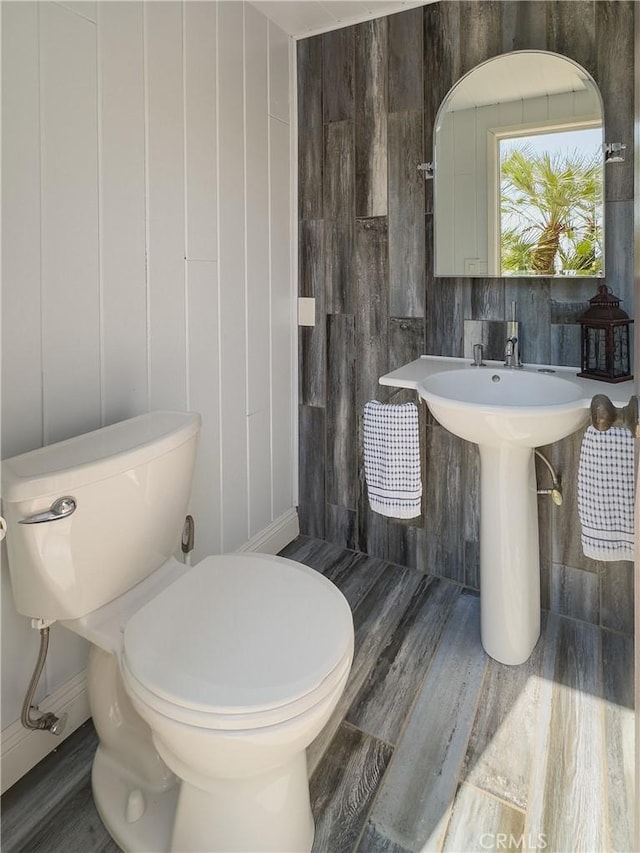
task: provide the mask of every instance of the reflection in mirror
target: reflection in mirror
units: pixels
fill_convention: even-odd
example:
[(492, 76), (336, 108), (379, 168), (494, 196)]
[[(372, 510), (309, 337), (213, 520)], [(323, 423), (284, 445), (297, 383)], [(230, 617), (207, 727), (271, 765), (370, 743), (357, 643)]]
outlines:
[(602, 183), (603, 161), (600, 129), (582, 129), (507, 137), (499, 139), (500, 195), (498, 239), (502, 275), (578, 275), (597, 276), (602, 274)]
[(603, 113), (600, 92), (588, 72), (566, 57), (541, 51), (523, 51), (498, 56), (472, 70), (448, 93), (437, 115), (435, 133), (435, 275), (460, 276), (531, 276), (560, 277), (604, 275)]

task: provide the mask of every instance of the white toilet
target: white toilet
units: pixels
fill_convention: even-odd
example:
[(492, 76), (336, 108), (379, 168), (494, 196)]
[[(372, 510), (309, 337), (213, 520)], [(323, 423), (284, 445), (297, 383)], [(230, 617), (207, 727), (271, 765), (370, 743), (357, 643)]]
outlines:
[(213, 853), (217, 851), (310, 851), (314, 832), (310, 807), (305, 750), (334, 711), (347, 680), (353, 654), (353, 624), (347, 600), (331, 582), (310, 568), (283, 558), (248, 553), (207, 557), (191, 568), (175, 559), (188, 504), (200, 422), (198, 414), (153, 412), (4, 461), (2, 491), (12, 583), (17, 610), (45, 625), (57, 621), (91, 641), (88, 676), (91, 710), (100, 741), (91, 775), (96, 806), (111, 835), (125, 851)]

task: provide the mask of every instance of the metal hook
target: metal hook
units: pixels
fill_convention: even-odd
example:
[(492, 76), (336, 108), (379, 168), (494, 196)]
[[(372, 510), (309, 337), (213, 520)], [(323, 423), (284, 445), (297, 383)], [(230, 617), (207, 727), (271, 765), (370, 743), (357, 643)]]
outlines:
[(418, 164), (417, 169), (424, 176), (425, 180), (429, 179), (433, 179), (434, 175), (434, 162), (427, 162)]

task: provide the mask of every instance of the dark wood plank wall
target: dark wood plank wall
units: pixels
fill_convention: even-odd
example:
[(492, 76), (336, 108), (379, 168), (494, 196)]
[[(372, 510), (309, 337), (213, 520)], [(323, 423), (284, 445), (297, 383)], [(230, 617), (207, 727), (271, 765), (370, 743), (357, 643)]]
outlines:
[[(444, 96), (461, 75), (488, 58), (510, 50), (543, 49), (561, 53), (581, 63), (599, 84), (605, 107), (606, 139), (628, 144), (627, 160), (606, 170), (606, 280), (633, 312), (633, 168), (634, 2), (579, 0), (570, 2), (472, 0), (436, 3), (298, 42), (300, 295), (316, 298), (316, 327), (300, 329), (300, 512), (301, 532), (474, 587), (478, 587), (478, 461), (475, 447), (455, 438), (423, 412), (425, 493), (422, 519), (410, 523), (386, 519), (369, 510), (364, 481), (362, 451), (362, 405), (369, 399), (406, 400), (412, 395), (379, 386), (378, 377), (424, 353), (468, 357), (472, 344), (482, 338), (498, 351), (504, 339), (503, 323), (512, 299), (518, 302), (524, 361), (576, 365), (579, 358), (579, 329), (575, 320), (595, 290), (595, 281), (435, 278), (433, 271), (433, 186), (418, 175), (417, 163), (432, 159), (434, 118)], [(566, 501), (560, 510), (541, 498), (540, 508), (543, 606), (624, 632), (633, 631), (631, 563), (597, 563), (581, 556), (575, 484), (581, 437), (580, 433), (547, 449), (563, 478)]]

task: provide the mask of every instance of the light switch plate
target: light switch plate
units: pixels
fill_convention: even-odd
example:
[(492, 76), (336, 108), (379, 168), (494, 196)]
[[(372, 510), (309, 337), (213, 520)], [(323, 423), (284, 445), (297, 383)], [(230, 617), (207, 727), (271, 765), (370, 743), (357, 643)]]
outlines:
[(315, 326), (315, 298), (299, 297), (298, 300), (298, 326)]

